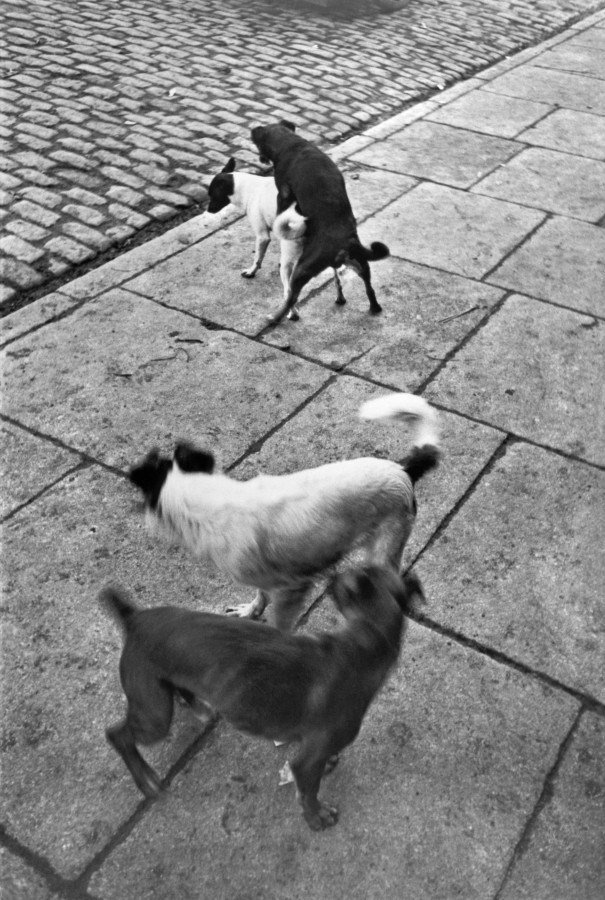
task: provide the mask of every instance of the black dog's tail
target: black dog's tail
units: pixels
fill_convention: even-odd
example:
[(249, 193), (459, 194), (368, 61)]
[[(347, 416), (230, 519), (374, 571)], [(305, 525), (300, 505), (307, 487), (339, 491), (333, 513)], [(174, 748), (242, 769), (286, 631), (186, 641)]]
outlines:
[(366, 247), (357, 240), (352, 240), (348, 247), (348, 255), (352, 258), (360, 261), (365, 260), (369, 262), (381, 260), (389, 256), (390, 254), (389, 248), (384, 244), (378, 241), (372, 242), (369, 248)]
[(409, 393), (395, 393), (375, 398), (364, 403), (359, 412), (361, 418), (367, 419), (411, 422), (415, 426), (414, 445), (402, 465), (414, 485), (426, 472), (436, 466), (440, 458), (437, 413), (424, 398)]
[(123, 629), (127, 630), (130, 617), (137, 611), (137, 607), (132, 603), (127, 593), (121, 586), (115, 585), (106, 585), (100, 592), (98, 596), (98, 600), (101, 605), (105, 607), (106, 611), (115, 618), (118, 623)]

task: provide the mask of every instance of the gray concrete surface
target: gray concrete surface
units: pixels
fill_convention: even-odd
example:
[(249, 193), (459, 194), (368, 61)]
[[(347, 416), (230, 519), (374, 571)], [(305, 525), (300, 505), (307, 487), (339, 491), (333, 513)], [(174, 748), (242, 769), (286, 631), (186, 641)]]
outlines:
[[(230, 214), (192, 220), (2, 319), (3, 545), (0, 891), (3, 898), (128, 900), (285, 900), (289, 898), (454, 900), (600, 900), (605, 891), (604, 637), (603, 570), (604, 421), (602, 399), (605, 258), (599, 188), (575, 198), (570, 186), (581, 173), (597, 172), (605, 159), (602, 54), (605, 14), (601, 12), (548, 42), (399, 114), (337, 148), (365, 239), (384, 239), (393, 256), (372, 269), (384, 314), (370, 318), (361, 283), (347, 279), (347, 306), (336, 307), (328, 272), (314, 283), (303, 298), (300, 321), (265, 330), (265, 312), (280, 296), (276, 247), (252, 284), (239, 277), (254, 243), (245, 223)], [(96, 592), (108, 579), (123, 581), (143, 605), (170, 603), (218, 612), (251, 594), (174, 547), (153, 541), (144, 528), (137, 495), (124, 476), (128, 466), (154, 444), (168, 449), (182, 436), (212, 448), (235, 477), (281, 472), (364, 453), (400, 459), (408, 445), (405, 429), (372, 426), (355, 418), (362, 400), (399, 388), (420, 392), (440, 410), (444, 453), (441, 466), (418, 486), (419, 518), (404, 558), (423, 578), (429, 602), (412, 623), (399, 665), (322, 792), (340, 808), (340, 822), (326, 833), (310, 833), (300, 816), (292, 786), (279, 787), (277, 773), (288, 751), (238, 734), (221, 723), (204, 730), (181, 709), (168, 742), (147, 752), (167, 785), (157, 802), (143, 801), (103, 733), (124, 711), (117, 669), (121, 637), (96, 604)], [(328, 599), (310, 607), (305, 629), (333, 628), (338, 618)]]

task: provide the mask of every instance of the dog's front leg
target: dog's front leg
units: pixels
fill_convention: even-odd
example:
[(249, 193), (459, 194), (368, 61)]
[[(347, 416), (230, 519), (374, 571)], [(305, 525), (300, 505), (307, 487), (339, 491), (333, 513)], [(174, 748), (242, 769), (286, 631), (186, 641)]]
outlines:
[(261, 617), (269, 601), (268, 597), (263, 591), (259, 590), (256, 595), (253, 601), (247, 604), (242, 604), (232, 607), (228, 607), (225, 611), (227, 615), (248, 618), (257, 619)]
[(241, 275), (246, 278), (252, 278), (261, 267), (263, 261), (271, 239), (268, 233), (258, 234), (256, 239), (254, 260), (251, 268), (242, 271)]
[(338, 820), (338, 812), (336, 808), (328, 805), (319, 800), (317, 795), (328, 757), (323, 754), (316, 757), (308, 743), (303, 741), (298, 754), (291, 764), (291, 768), (296, 785), (298, 798), (301, 804), (304, 818), (311, 829), (317, 831), (335, 825)]
[(277, 589), (271, 592), (270, 599), (271, 601), (267, 617), (268, 623), (283, 632), (289, 632), (293, 630), (304, 609), (305, 601), (311, 582), (305, 582), (293, 588)]

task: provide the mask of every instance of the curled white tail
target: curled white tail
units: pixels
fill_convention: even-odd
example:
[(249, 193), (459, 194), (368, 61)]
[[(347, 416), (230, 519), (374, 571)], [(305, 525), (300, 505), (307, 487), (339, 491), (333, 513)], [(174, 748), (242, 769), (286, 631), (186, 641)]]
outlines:
[(436, 412), (424, 398), (408, 393), (393, 393), (372, 399), (364, 403), (359, 410), (359, 416), (364, 419), (375, 420), (409, 420), (415, 424), (414, 445), (418, 447), (431, 446), (435, 448), (439, 447), (439, 432)]
[(306, 230), (306, 218), (296, 211), (294, 202), (289, 208), (277, 216), (273, 225), (273, 231), (277, 238), (281, 240), (296, 240), (302, 237)]

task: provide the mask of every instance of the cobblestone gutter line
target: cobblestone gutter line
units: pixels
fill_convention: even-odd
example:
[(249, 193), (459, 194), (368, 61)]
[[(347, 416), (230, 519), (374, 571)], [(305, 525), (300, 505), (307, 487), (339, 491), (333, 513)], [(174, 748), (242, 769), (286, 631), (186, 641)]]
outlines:
[(256, 161), (247, 137), (251, 124), (284, 115), (296, 122), (302, 133), (327, 146), (523, 46), (531, 44), (603, 4), (590, 0), (414, 0), (395, 14), (331, 15), (303, 4), (253, 0), (3, 0), (4, 50), (0, 64), (2, 106), (0, 118), (0, 199), (3, 235), (0, 239), (1, 286), (0, 309), (7, 312), (65, 280), (83, 266), (102, 259), (139, 235), (151, 234), (180, 213), (194, 214), (205, 195), (203, 183), (230, 154), (251, 168)]

